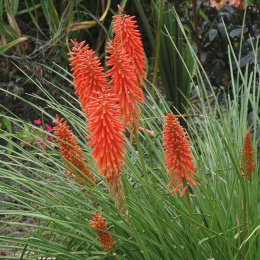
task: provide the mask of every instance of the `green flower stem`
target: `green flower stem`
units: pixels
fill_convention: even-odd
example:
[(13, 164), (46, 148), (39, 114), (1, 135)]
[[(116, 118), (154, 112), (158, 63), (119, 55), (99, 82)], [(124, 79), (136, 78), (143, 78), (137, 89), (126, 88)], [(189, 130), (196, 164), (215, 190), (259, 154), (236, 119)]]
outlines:
[[(246, 224), (247, 212), (246, 212), (247, 210), (246, 205), (247, 201), (246, 200), (246, 196), (244, 196), (243, 199), (243, 210), (242, 208), (243, 214), (242, 230), (242, 239), (241, 243), (243, 243), (244, 239), (245, 241), (247, 231), (246, 230)], [(242, 250), (242, 254), (245, 254), (245, 244)]]
[(140, 142), (139, 140), (138, 133), (134, 125), (134, 134), (137, 147), (138, 152), (138, 156), (139, 156), (142, 169), (144, 176), (146, 182), (148, 183), (148, 177), (145, 165), (144, 157), (143, 152), (141, 148)]
[(190, 199), (187, 185), (187, 181), (186, 178), (182, 178), (183, 186), (183, 188), (186, 188), (187, 186), (187, 190), (185, 192), (185, 196), (187, 201), (188, 211), (191, 219), (193, 219), (193, 216), (191, 207), (191, 203)]
[(192, 211), (191, 202), (187, 185), (187, 181), (186, 178), (182, 178), (183, 186), (183, 188), (187, 188), (185, 192), (185, 196), (187, 201), (188, 210), (191, 221), (190, 222), (192, 229), (193, 234), (195, 238), (196, 244), (197, 246), (198, 237), (195, 226), (193, 222), (193, 215)]
[(113, 259), (118, 260), (119, 260), (116, 255), (117, 254), (114, 254), (112, 250), (108, 253), (110, 253), (113, 258)]

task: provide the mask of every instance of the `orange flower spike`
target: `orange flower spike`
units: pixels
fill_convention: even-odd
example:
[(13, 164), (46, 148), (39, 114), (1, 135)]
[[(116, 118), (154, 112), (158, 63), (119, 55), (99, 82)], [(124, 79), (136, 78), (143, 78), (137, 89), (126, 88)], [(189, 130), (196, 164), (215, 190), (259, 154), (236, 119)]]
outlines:
[(94, 92), (95, 96), (90, 97), (90, 102), (87, 106), (89, 116), (87, 120), (88, 123), (87, 130), (92, 133), (85, 138), (92, 139), (87, 143), (90, 147), (94, 147), (92, 150), (92, 155), (95, 162), (100, 175), (103, 175), (107, 178), (116, 177), (116, 179), (120, 177), (121, 166), (123, 165), (123, 157), (125, 153), (123, 146), (126, 145), (124, 140), (125, 136), (119, 133), (125, 131), (120, 120), (118, 119), (121, 114), (119, 105), (117, 104), (118, 100), (115, 94), (108, 92), (106, 93)]
[[(250, 132), (248, 129), (245, 133), (245, 135), (243, 147), (241, 150), (241, 169), (243, 173), (242, 176), (245, 176), (245, 172), (247, 173), (247, 178), (250, 179), (251, 179), (252, 173), (253, 172), (255, 168), (254, 161), (253, 151), (251, 139)], [(244, 166), (246, 166), (246, 171), (245, 171)]]
[[(113, 27), (113, 31), (115, 34), (115, 40), (118, 44), (121, 44), (130, 58), (131, 65), (134, 69), (134, 71), (137, 77), (139, 84), (142, 85), (144, 84), (142, 77), (146, 77), (145, 66), (146, 68), (144, 51), (140, 33), (137, 28), (136, 21), (132, 20), (136, 17), (123, 14), (112, 16), (116, 20), (112, 23)], [(120, 11), (120, 6), (118, 6)]]
[[(59, 145), (60, 149), (61, 155), (75, 167), (75, 169), (80, 177), (90, 184), (93, 182), (95, 182), (95, 178), (91, 173), (88, 167), (88, 165), (85, 158), (83, 153), (74, 135), (67, 124), (67, 121), (63, 121), (64, 119), (60, 119), (56, 114), (56, 121), (52, 121), (56, 126), (53, 128), (55, 136), (57, 137), (57, 141)], [(72, 173), (69, 169), (70, 167), (65, 161), (64, 163), (66, 167), (66, 171), (68, 171), (67, 175), (71, 177)], [(76, 176), (74, 180), (79, 182), (82, 186), (83, 185), (82, 181)]]
[(106, 64), (109, 67), (113, 67), (107, 71), (107, 75), (111, 77), (110, 85), (112, 84), (111, 92), (116, 94), (118, 96), (121, 109), (122, 122), (124, 127), (131, 122), (132, 122), (139, 118), (139, 114), (140, 110), (136, 103), (142, 103), (144, 102), (142, 89), (138, 86), (137, 79), (132, 69), (129, 58), (121, 44), (119, 44), (114, 40), (109, 40), (107, 50), (106, 52), (110, 55)]
[[(176, 193), (181, 186), (182, 178), (186, 178), (186, 180), (191, 182), (193, 185), (197, 185), (197, 184), (191, 175), (196, 176), (198, 175), (195, 172), (195, 168), (192, 161), (193, 157), (191, 156), (190, 143), (186, 134), (183, 128), (179, 124), (178, 119), (171, 113), (166, 113), (164, 127), (163, 132), (163, 136), (164, 144), (163, 142), (165, 158), (164, 156), (165, 165), (165, 169), (169, 169), (166, 176), (173, 174), (172, 178), (167, 186), (170, 187), (177, 178), (177, 186), (169, 193)], [(185, 194), (181, 191), (181, 195)]]
[(70, 66), (74, 68), (70, 70), (73, 71), (73, 75), (74, 77), (73, 82), (75, 85), (75, 94), (79, 94), (79, 99), (84, 112), (86, 112), (86, 105), (89, 101), (90, 96), (92, 95), (93, 91), (99, 91), (101, 92), (109, 88), (108, 83), (104, 69), (101, 65), (100, 61), (97, 56), (94, 57), (96, 51), (89, 49), (89, 45), (83, 46), (86, 42), (77, 43), (76, 39), (75, 41), (71, 40), (74, 45), (71, 52), (67, 54), (72, 57), (68, 59), (71, 61)]
[[(107, 252), (111, 251), (112, 248), (115, 243), (116, 242), (112, 242), (112, 237), (109, 233), (99, 230), (95, 230), (100, 242), (101, 243), (103, 244), (102, 248)], [(90, 220), (89, 224), (94, 228), (103, 229), (101, 230), (109, 231), (105, 222), (105, 221), (104, 217), (103, 219), (101, 213), (97, 214), (97, 211), (92, 213), (93, 219), (94, 220)]]

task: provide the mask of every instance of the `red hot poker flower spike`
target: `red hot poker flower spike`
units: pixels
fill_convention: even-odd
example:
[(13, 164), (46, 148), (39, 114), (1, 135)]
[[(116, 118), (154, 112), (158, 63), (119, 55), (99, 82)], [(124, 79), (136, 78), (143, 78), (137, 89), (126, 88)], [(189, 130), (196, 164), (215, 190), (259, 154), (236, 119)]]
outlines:
[(119, 99), (119, 104), (121, 108), (121, 112), (122, 122), (124, 127), (128, 124), (138, 119), (140, 110), (137, 103), (144, 103), (143, 94), (142, 90), (137, 83), (137, 79), (132, 69), (128, 56), (125, 51), (121, 44), (119, 44), (114, 40), (110, 40), (108, 43), (107, 53), (111, 55), (108, 57), (107, 66), (112, 68), (107, 71), (107, 75), (111, 77), (110, 83), (112, 84), (111, 92), (116, 94)]
[(136, 21), (132, 20), (136, 17), (123, 14), (112, 16), (116, 20), (112, 23), (113, 27), (113, 31), (115, 34), (115, 39), (118, 44), (122, 44), (126, 52), (131, 59), (130, 61), (138, 80), (139, 84), (142, 85), (143, 81), (142, 77), (146, 77), (145, 66), (145, 60), (144, 51), (141, 39), (139, 30), (137, 28)]
[(71, 61), (70, 65), (72, 68), (74, 78), (73, 82), (75, 85), (75, 94), (79, 94), (79, 99), (84, 112), (86, 112), (86, 105), (89, 101), (90, 96), (92, 96), (94, 91), (98, 91), (102, 92), (104, 90), (108, 89), (108, 82), (106, 78), (106, 75), (98, 57), (94, 57), (95, 51), (91, 50), (87, 44), (84, 48), (85, 41), (79, 43), (75, 40), (76, 41), (71, 40), (74, 45), (71, 52), (67, 54), (73, 57), (69, 58), (70, 62)]
[(104, 231), (109, 231), (105, 222), (105, 221), (104, 217), (103, 219), (101, 213), (97, 214), (97, 211), (92, 213), (93, 218), (93, 222), (91, 219), (89, 223), (92, 227), (104, 230), (103, 232), (100, 230), (95, 230), (100, 242), (101, 243), (103, 244), (102, 248), (107, 252), (111, 251), (112, 248), (115, 243), (116, 242), (112, 242), (112, 237), (109, 233), (105, 232)]
[[(192, 161), (193, 157), (191, 156), (190, 143), (186, 134), (185, 130), (180, 125), (177, 118), (171, 113), (166, 113), (164, 127), (163, 132), (163, 136), (164, 144), (163, 142), (165, 157), (164, 156), (165, 165), (165, 169), (169, 169), (166, 176), (173, 174), (172, 178), (168, 185), (169, 188), (177, 178), (177, 186), (169, 193), (176, 193), (181, 186), (182, 178), (186, 178), (186, 180), (191, 182), (194, 185), (198, 185), (190, 175), (197, 176), (195, 172), (195, 168)], [(184, 190), (181, 194), (181, 197), (184, 193)]]
[[(87, 183), (92, 184), (92, 182), (95, 182), (95, 178), (91, 173), (88, 167), (88, 165), (84, 157), (84, 155), (80, 147), (77, 142), (75, 137), (71, 130), (69, 130), (69, 126), (67, 125), (67, 121), (63, 122), (64, 118), (60, 119), (56, 114), (56, 121), (52, 121), (56, 126), (53, 128), (55, 136), (57, 137), (57, 141), (59, 145), (60, 149), (61, 155), (75, 167), (75, 170), (79, 176), (87, 182)], [(66, 166), (66, 171), (70, 171), (66, 174), (71, 177), (72, 172), (68, 169), (72, 166), (69, 166), (65, 161), (64, 163)], [(74, 180), (79, 182), (82, 186), (83, 185), (82, 181), (76, 176)]]
[(104, 175), (108, 179), (112, 178), (116, 180), (120, 177), (121, 167), (123, 164), (123, 157), (125, 153), (123, 146), (125, 145), (124, 136), (119, 132), (124, 132), (124, 128), (122, 127), (122, 123), (120, 122), (119, 117), (121, 114), (119, 106), (117, 103), (118, 101), (115, 94), (113, 94), (108, 91), (107, 93), (94, 92), (95, 96), (90, 97), (90, 101), (88, 105), (87, 104), (87, 109), (89, 116), (87, 120), (88, 123), (87, 130), (92, 133), (85, 138), (92, 139), (87, 143), (90, 147), (94, 147), (92, 150), (92, 155), (95, 162), (100, 175)]
[[(241, 169), (243, 173), (242, 176), (245, 176), (245, 172), (247, 173), (247, 178), (250, 179), (251, 179), (252, 173), (254, 170), (255, 169), (253, 151), (252, 144), (249, 130), (247, 130), (245, 134), (245, 137), (243, 147), (241, 150)], [(246, 171), (244, 168), (244, 166), (246, 166)]]

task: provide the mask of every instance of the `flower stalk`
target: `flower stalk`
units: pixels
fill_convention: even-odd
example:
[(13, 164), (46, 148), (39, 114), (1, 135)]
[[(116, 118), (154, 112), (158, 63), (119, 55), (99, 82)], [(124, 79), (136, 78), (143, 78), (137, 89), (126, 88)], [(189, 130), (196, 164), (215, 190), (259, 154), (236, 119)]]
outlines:
[[(243, 206), (242, 210), (243, 214), (242, 231), (242, 239), (241, 243), (243, 243), (244, 239), (245, 240), (247, 233), (247, 206), (246, 196), (243, 196)], [(246, 249), (245, 248), (246, 245), (244, 245), (244, 247), (242, 249), (242, 253), (245, 253)]]
[(138, 156), (139, 156), (142, 169), (144, 176), (146, 182), (148, 183), (148, 177), (146, 168), (145, 163), (144, 157), (140, 142), (139, 138), (138, 133), (135, 127), (134, 126), (134, 130), (133, 128), (136, 144), (138, 152)]
[(190, 198), (189, 193), (187, 182), (187, 181), (184, 177), (182, 180), (184, 189), (183, 189), (185, 197), (186, 197), (187, 204), (189, 216), (191, 220), (190, 219), (190, 224), (192, 228), (192, 231), (196, 241), (197, 241), (198, 237), (197, 238), (197, 233), (196, 228), (193, 222), (194, 219), (193, 216), (191, 202)]

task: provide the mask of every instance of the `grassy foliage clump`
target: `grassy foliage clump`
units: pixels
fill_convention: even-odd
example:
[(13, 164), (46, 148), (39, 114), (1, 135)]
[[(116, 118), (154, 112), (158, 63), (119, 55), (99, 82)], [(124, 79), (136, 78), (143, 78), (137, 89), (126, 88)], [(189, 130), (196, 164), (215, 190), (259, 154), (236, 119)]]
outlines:
[[(47, 103), (44, 108), (20, 98), (50, 121), (48, 125), (40, 119), (30, 125), (9, 111), (1, 114), (7, 127), (0, 132), (2, 139), (0, 149), (1, 163), (0, 180), (0, 194), (2, 201), (0, 220), (0, 253), (4, 255), (0, 259), (46, 259), (50, 257), (57, 259), (248, 259), (258, 259), (260, 242), (259, 237), (260, 219), (259, 208), (259, 173), (257, 151), (259, 124), (258, 110), (260, 90), (256, 88), (254, 95), (250, 95), (250, 87), (259, 83), (257, 75), (259, 69), (256, 62), (254, 70), (250, 73), (240, 70), (235, 79), (230, 67), (233, 92), (232, 98), (227, 92), (225, 101), (220, 104), (218, 98), (209, 82), (212, 92), (210, 97), (203, 83), (207, 76), (197, 59), (190, 45), (188, 45), (195, 64), (194, 74), (190, 78), (191, 85), (196, 93), (198, 104), (189, 103), (189, 110), (184, 114), (176, 114), (172, 131), (165, 131), (165, 116), (171, 109), (158, 90), (148, 81), (143, 78), (144, 103), (136, 103), (131, 99), (138, 114), (133, 116), (134, 120), (127, 122), (124, 134), (118, 122), (121, 118), (119, 97), (123, 93), (118, 93), (118, 100), (114, 105), (106, 106), (117, 97), (108, 88), (96, 90), (86, 106), (81, 106), (85, 99), (84, 90), (79, 98), (67, 92), (63, 86), (53, 84), (49, 87), (60, 93), (62, 101), (58, 100), (38, 81), (33, 77), (27, 77), (42, 93), (34, 97)], [(55, 120), (54, 113), (68, 122), (66, 126), (62, 120), (60, 127), (66, 130), (66, 134), (53, 135), (50, 123)], [(112, 149), (105, 155), (115, 154), (115, 158), (124, 159), (116, 164), (105, 163), (101, 144)], [(124, 152), (112, 151), (115, 140), (111, 141), (114, 131), (118, 131), (125, 143), (121, 142)], [(66, 70), (60, 68), (62, 73), (51, 70), (69, 85), (75, 83), (77, 71), (74, 80)], [(168, 184), (175, 173), (179, 178), (172, 184), (179, 187), (171, 195)], [(24, 232), (22, 236), (5, 234), (5, 230), (13, 228)], [(180, 128), (178, 121), (180, 117), (186, 122), (187, 129)], [(89, 146), (86, 136), (99, 136)], [(101, 111), (110, 115), (100, 116), (93, 107), (93, 103)], [(248, 122), (248, 112), (249, 106), (254, 116), (252, 121)], [(228, 55), (236, 60), (233, 49), (229, 46)], [(193, 81), (194, 77), (203, 86), (199, 88)], [(90, 124), (97, 124), (97, 129), (85, 127)], [(2, 94), (7, 93), (19, 97), (5, 90), (1, 90)], [(166, 156), (173, 156), (166, 163)], [(151, 87), (155, 92), (155, 98), (151, 93)], [(100, 150), (93, 152), (97, 144)], [(192, 180), (187, 177), (193, 171)], [(169, 163), (173, 168), (165, 169)], [(132, 63), (132, 76), (135, 67)], [(103, 118), (112, 118), (105, 122)], [(88, 167), (87, 176), (84, 167)], [(87, 55), (79, 54), (85, 59)], [(10, 126), (17, 130), (12, 132)], [(20, 219), (25, 216), (26, 221)]]

